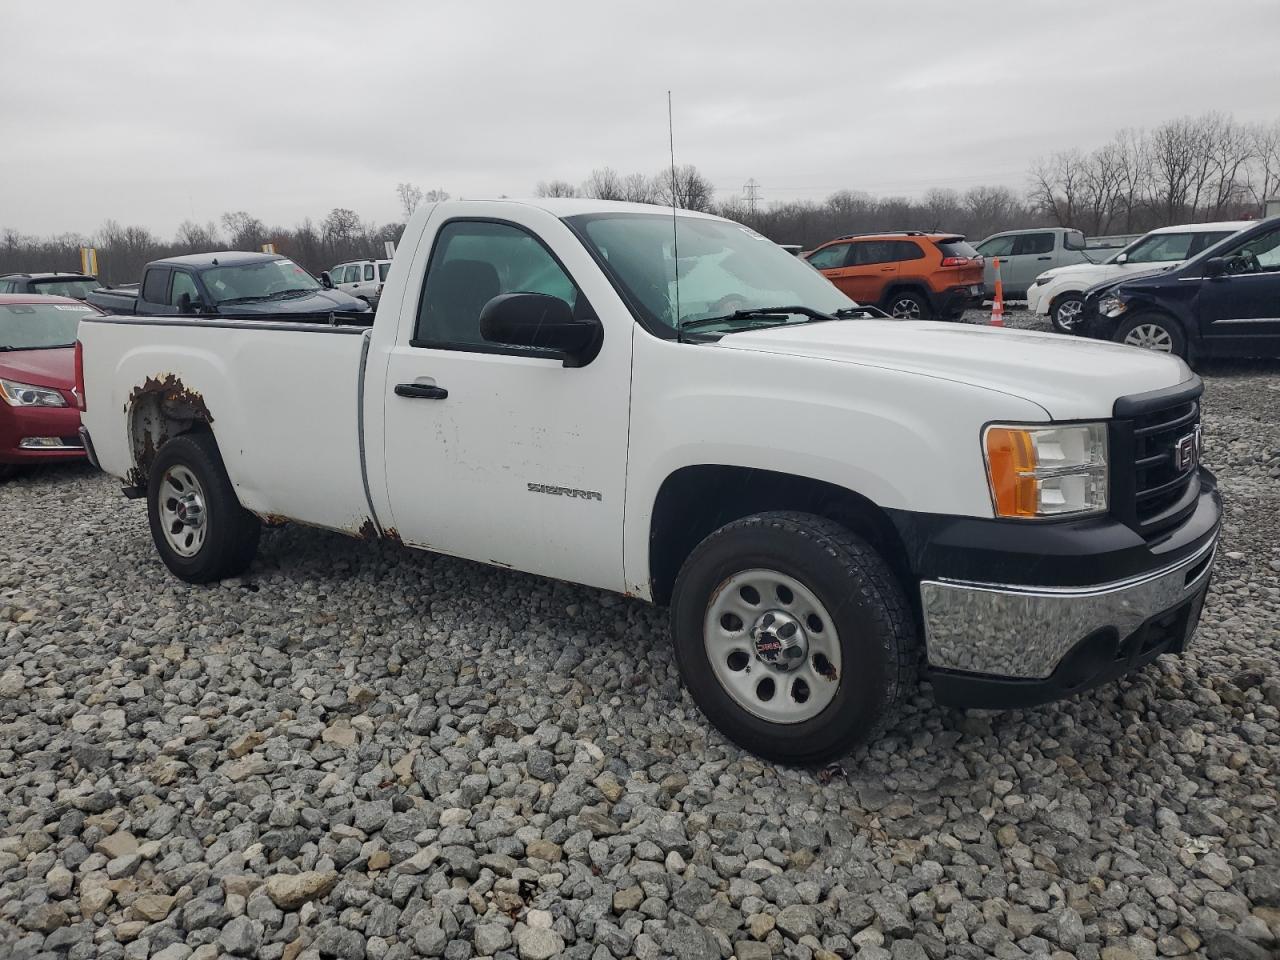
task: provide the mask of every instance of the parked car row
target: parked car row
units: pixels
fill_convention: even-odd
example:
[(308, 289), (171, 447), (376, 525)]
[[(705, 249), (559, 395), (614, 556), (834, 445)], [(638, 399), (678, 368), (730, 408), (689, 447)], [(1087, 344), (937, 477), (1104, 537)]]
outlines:
[(1192, 359), (1209, 356), (1280, 356), (1280, 216), (1257, 222), (1207, 247), (1181, 265), (1109, 279), (1085, 291), (1078, 331), (1088, 336), (1111, 340)]
[(1170, 267), (1196, 256), (1209, 247), (1254, 223), (1249, 220), (1164, 227), (1154, 230), (1131, 243), (1101, 263), (1084, 263), (1047, 269), (1036, 277), (1027, 292), (1028, 310), (1049, 318), (1054, 328), (1062, 332), (1072, 332), (1080, 317), (1086, 290), (1098, 283), (1141, 272)]
[(360, 260), (341, 263), (321, 275), (321, 282), (325, 281), (326, 273), (333, 288), (365, 303), (369, 306), (375, 308), (383, 290), (391, 264), (391, 260)]

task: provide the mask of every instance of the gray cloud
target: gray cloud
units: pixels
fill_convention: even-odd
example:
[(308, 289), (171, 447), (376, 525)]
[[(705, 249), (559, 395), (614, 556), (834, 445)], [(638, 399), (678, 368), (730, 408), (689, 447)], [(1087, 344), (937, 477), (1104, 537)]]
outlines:
[(6, 11), (0, 78), (5, 139), (0, 154), (0, 225), (38, 234), (92, 230), (108, 217), (170, 233), (182, 219), (208, 220), (230, 209), (247, 209), (268, 222), (290, 224), (341, 204), (379, 222), (398, 216), (394, 185), (403, 179), (462, 195), (528, 194), (541, 178), (583, 179), (596, 165), (654, 173), (667, 162), (665, 90), (674, 90), (677, 160), (697, 164), (727, 197), (754, 176), (765, 199), (817, 198), (841, 188), (916, 195), (929, 187), (1003, 183), (1022, 189), (1031, 160), (1054, 149), (1101, 144), (1122, 126), (1152, 126), (1177, 115), (1223, 109), (1245, 122), (1280, 117), (1279, 3), (1249, 0), (1212, 8), (1188, 0), (981, 4), (913, 0), (909, 3), (711, 2), (325, 2), (222, 0), (216, 3), (137, 2), (125, 5), (59, 0), (54, 23), (49, 5), (13, 4)]

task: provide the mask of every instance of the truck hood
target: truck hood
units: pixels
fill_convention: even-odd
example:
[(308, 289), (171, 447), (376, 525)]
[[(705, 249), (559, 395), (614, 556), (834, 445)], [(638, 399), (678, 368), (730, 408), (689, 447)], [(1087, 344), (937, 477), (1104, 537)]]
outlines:
[(218, 314), (224, 316), (252, 316), (264, 314), (326, 314), (334, 312), (363, 312), (369, 309), (367, 304), (341, 291), (322, 289), (305, 296), (289, 299), (244, 303), (230, 303), (218, 306)]
[(1192, 377), (1185, 363), (1176, 357), (1097, 340), (960, 323), (877, 320), (849, 320), (786, 326), (730, 334), (717, 341), (716, 348), (748, 350), (896, 370), (1013, 395), (1040, 405), (1054, 420), (1109, 418), (1116, 398), (1176, 385)]
[(68, 392), (74, 385), (74, 349), (69, 347), (0, 352), (0, 377), (36, 386), (49, 387)]

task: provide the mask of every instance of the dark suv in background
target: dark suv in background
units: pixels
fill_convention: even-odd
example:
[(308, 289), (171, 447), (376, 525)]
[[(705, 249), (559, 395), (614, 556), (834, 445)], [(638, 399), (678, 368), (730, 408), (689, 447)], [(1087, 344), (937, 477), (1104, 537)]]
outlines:
[(1129, 276), (1097, 285), (1086, 291), (1081, 328), (1082, 334), (1191, 358), (1206, 356), (1280, 356), (1280, 217), (1272, 217), (1215, 245), (1176, 269)]
[(33, 294), (51, 296), (61, 296), (83, 301), (87, 299), (89, 292), (97, 288), (101, 285), (96, 277), (81, 274), (49, 272), (45, 273), (16, 273), (0, 276), (0, 293)]

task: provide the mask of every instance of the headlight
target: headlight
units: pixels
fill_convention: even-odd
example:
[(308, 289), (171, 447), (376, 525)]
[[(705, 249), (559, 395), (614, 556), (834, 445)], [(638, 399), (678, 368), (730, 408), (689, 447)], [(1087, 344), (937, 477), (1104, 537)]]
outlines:
[(1107, 510), (1107, 429), (1103, 422), (1052, 427), (989, 426), (984, 433), (984, 449), (992, 498), (997, 518), (1037, 518), (1095, 514)]
[(1036, 278), (1033, 285), (1046, 285), (1052, 281), (1053, 277), (1052, 277), (1046, 273), (1041, 275)]
[(53, 389), (4, 379), (0, 379), (0, 397), (11, 406), (20, 407), (66, 407), (67, 403), (59, 391)]
[(1099, 312), (1104, 316), (1111, 318), (1117, 317), (1126, 311), (1128, 306), (1127, 302), (1114, 294), (1111, 294), (1103, 296), (1099, 302)]

